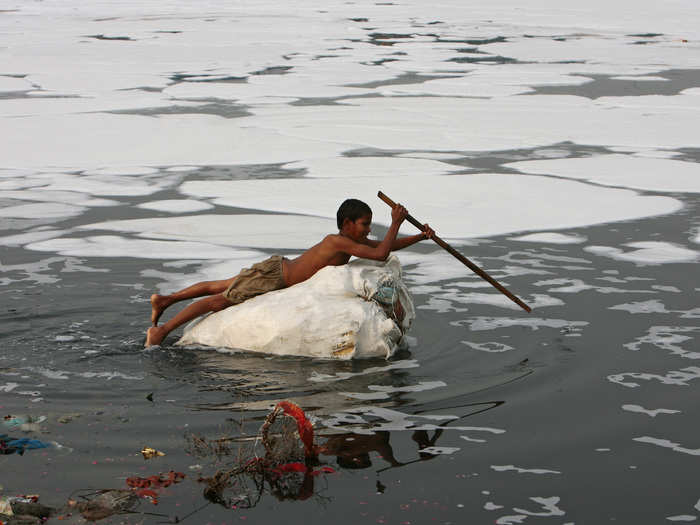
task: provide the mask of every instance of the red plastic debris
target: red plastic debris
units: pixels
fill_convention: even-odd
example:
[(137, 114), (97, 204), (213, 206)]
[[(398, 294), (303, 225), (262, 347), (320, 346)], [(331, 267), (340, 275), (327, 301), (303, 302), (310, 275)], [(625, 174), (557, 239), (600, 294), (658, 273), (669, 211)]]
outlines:
[(281, 401), (276, 406), (284, 411), (285, 414), (295, 419), (297, 423), (299, 435), (301, 440), (304, 444), (306, 457), (315, 457), (315, 453), (313, 443), (313, 428), (311, 422), (307, 419), (303, 410), (295, 404), (287, 401)]

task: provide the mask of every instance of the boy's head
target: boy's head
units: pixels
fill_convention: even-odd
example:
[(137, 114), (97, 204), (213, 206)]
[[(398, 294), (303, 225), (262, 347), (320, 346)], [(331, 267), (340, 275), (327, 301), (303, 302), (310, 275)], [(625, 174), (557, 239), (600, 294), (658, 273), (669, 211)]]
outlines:
[(346, 199), (340, 206), (337, 211), (337, 223), (338, 229), (342, 232), (348, 233), (352, 236), (365, 236), (369, 233), (370, 229), (372, 214), (371, 208), (365, 203), (357, 199)]

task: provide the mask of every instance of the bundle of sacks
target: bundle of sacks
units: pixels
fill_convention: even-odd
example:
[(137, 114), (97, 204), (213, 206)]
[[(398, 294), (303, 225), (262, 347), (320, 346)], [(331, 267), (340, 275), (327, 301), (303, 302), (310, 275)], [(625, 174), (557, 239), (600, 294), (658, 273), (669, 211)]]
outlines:
[(267, 293), (198, 320), (188, 325), (177, 345), (200, 345), (281, 355), (295, 355), (322, 358), (345, 359), (379, 357), (388, 358), (405, 345), (404, 336), (415, 317), (415, 308), (402, 278), (399, 259), (393, 255), (384, 262), (356, 260), (346, 265), (325, 267), (308, 280), (288, 288)]

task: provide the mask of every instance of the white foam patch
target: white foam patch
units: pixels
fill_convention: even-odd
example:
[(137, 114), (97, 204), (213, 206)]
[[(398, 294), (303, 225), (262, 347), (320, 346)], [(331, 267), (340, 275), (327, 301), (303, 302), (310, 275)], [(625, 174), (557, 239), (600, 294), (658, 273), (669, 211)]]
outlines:
[(32, 178), (38, 182), (45, 183), (41, 191), (79, 192), (94, 195), (119, 196), (146, 196), (166, 188), (170, 183), (167, 177), (158, 177), (157, 179), (145, 180), (141, 177), (110, 175), (100, 175), (82, 176), (63, 173), (43, 173)]
[(244, 250), (215, 245), (202, 242), (172, 241), (163, 241), (125, 238), (112, 235), (99, 235), (101, 236), (57, 238), (28, 244), (24, 247), (31, 250), (81, 257), (128, 257), (152, 259), (190, 259), (194, 258), (203, 260), (211, 259), (239, 258), (250, 253)]
[(685, 263), (697, 261), (700, 256), (699, 252), (672, 243), (657, 241), (646, 241), (640, 242), (627, 243), (623, 245), (634, 249), (627, 252), (619, 248), (606, 246), (586, 246), (584, 250), (595, 255), (607, 257), (618, 260), (635, 263), (639, 266), (650, 265), (656, 265), (674, 263)]
[(491, 465), (491, 469), (497, 472), (514, 471), (518, 473), (522, 473), (537, 474), (541, 475), (544, 474), (561, 474), (561, 472), (553, 470), (535, 468), (535, 469), (522, 468), (511, 465)]
[(37, 188), (36, 190), (14, 191), (0, 191), (0, 198), (24, 200), (54, 203), (58, 203), (81, 206), (92, 207), (97, 207), (114, 206), (119, 204), (119, 202), (108, 199), (95, 198), (78, 191), (54, 191)]
[(448, 447), (430, 446), (419, 450), (420, 454), (441, 455), (449, 455), (460, 450), (460, 447)]
[(42, 241), (59, 237), (67, 233), (67, 230), (40, 230), (21, 234), (11, 235), (3, 237), (0, 237), (0, 245), (9, 246), (20, 246), (36, 242)]
[(700, 333), (700, 327), (690, 326), (653, 326), (648, 329), (647, 335), (637, 338), (634, 342), (623, 345), (626, 348), (633, 351), (639, 351), (643, 345), (652, 345), (658, 348), (687, 359), (700, 359), (700, 352), (686, 350), (679, 345), (693, 340), (695, 333)]
[(388, 365), (379, 367), (370, 367), (358, 372), (339, 372), (332, 375), (319, 373), (314, 371), (309, 377), (308, 380), (314, 382), (334, 382), (348, 379), (359, 376), (386, 372), (390, 370), (416, 368), (420, 366), (416, 360), (398, 360), (400, 361), (395, 361)]
[(543, 232), (541, 233), (535, 233), (517, 237), (513, 237), (508, 240), (512, 240), (526, 242), (552, 244), (576, 244), (585, 242), (588, 239), (584, 236), (549, 232)]
[(22, 204), (0, 208), (0, 217), (5, 218), (45, 219), (57, 219), (73, 217), (82, 214), (86, 209), (85, 207), (59, 203), (35, 203), (31, 204)]
[(16, 78), (4, 76), (0, 76), (0, 92), (13, 92), (28, 91), (32, 89), (32, 85), (26, 79), (20, 78)]
[(112, 167), (106, 167), (90, 170), (83, 173), (86, 175), (121, 175), (132, 176), (149, 175), (158, 173), (158, 169), (142, 166), (114, 166)]
[(656, 438), (648, 436), (633, 438), (634, 441), (650, 444), (665, 448), (668, 448), (674, 451), (694, 456), (700, 456), (700, 448), (693, 449), (685, 447), (678, 443), (673, 442), (669, 440), (660, 438)]
[(462, 436), (459, 437), (464, 440), (469, 442), (480, 443), (486, 443), (487, 441), (483, 439), (471, 438), (472, 437), (462, 435)]
[(460, 341), (464, 344), (475, 350), (491, 353), (499, 353), (508, 351), (515, 349), (508, 345), (501, 343), (497, 342), (493, 342), (477, 343), (466, 341)]
[(450, 325), (457, 326), (469, 325), (470, 330), (474, 331), (491, 330), (518, 326), (527, 327), (534, 331), (542, 327), (551, 328), (575, 328), (587, 326), (590, 323), (582, 321), (571, 321), (560, 319), (528, 318), (486, 317), (474, 317), (464, 320), (451, 322)]
[(82, 372), (76, 372), (57, 370), (44, 367), (36, 367), (35, 366), (23, 368), (25, 369), (50, 379), (68, 380), (72, 376), (81, 377), (91, 379), (103, 379), (110, 380), (114, 379), (133, 380), (143, 380), (143, 376), (134, 376), (115, 371), (106, 371), (94, 372), (90, 371)]
[(612, 80), (636, 81), (643, 81), (641, 82), (650, 81), (664, 81), (666, 82), (670, 80), (666, 78), (658, 76), (625, 76), (621, 76), (611, 77)]
[[(332, 416), (323, 422), (324, 426), (333, 429), (361, 434), (371, 434), (380, 431), (425, 430), (431, 431), (440, 429), (447, 430), (455, 430), (479, 432), (484, 432), (496, 435), (506, 433), (504, 429), (485, 427), (457, 426), (449, 425), (450, 421), (460, 419), (456, 416), (423, 414), (419, 415), (409, 414), (382, 407), (357, 407)], [(443, 426), (430, 423), (430, 421), (448, 421)], [(362, 414), (363, 418), (358, 420), (353, 414)], [(357, 423), (354, 425), (347, 425), (347, 423)], [(348, 414), (353, 415), (349, 420)]]
[(530, 511), (518, 508), (513, 508), (514, 511), (529, 516), (540, 516), (544, 517), (557, 516), (562, 516), (566, 514), (564, 511), (557, 506), (560, 500), (559, 497), (554, 496), (552, 497), (531, 497), (530, 499), (543, 507), (541, 512)]
[(341, 157), (305, 160), (284, 165), (289, 169), (306, 169), (308, 177), (319, 178), (346, 178), (371, 177), (404, 176), (420, 175), (427, 176), (444, 175), (454, 171), (462, 170), (463, 168), (434, 160), (400, 158), (396, 157)]
[[(88, 113), (56, 116), (32, 116), (13, 120), (10, 128), (7, 118), (0, 120), (0, 131), (4, 135), (2, 155), (6, 165), (33, 167), (58, 166), (78, 166), (95, 169), (108, 165), (115, 166), (197, 164), (215, 165), (285, 163), (300, 159), (337, 155), (350, 147), (321, 140), (306, 140), (255, 127), (231, 126), (228, 119), (209, 115), (163, 115), (158, 118), (134, 115)], [(33, 137), (32, 144), (42, 143), (42, 148), (31, 147), (23, 137)]]
[[(373, 221), (389, 225), (390, 217), (388, 206), (376, 200), (377, 189), (382, 190), (396, 202), (404, 203), (415, 218), (431, 224), (442, 238), (467, 238), (541, 229), (551, 226), (565, 228), (674, 212), (682, 206), (679, 201), (666, 197), (641, 196), (629, 190), (605, 189), (566, 180), (512, 175), (480, 174), (436, 177), (413, 176), (409, 185), (404, 177), (383, 177), (347, 179), (292, 179), (225, 181), (187, 181), (181, 187), (181, 193), (198, 198), (212, 198), (217, 205), (253, 207), (257, 209), (291, 213), (311, 214), (334, 219), (338, 205), (348, 196), (360, 198), (375, 208)], [(518, 214), (511, 213), (513, 201), (518, 201)], [(479, 221), (464, 221), (465, 216), (481, 217)], [(542, 206), (545, 194), (548, 205)], [(577, 206), (571, 206), (574, 195)]]
[[(513, 310), (521, 310), (520, 306), (516, 304), (510, 299), (499, 293), (461, 293), (454, 291), (448, 291), (441, 294), (433, 294), (427, 304), (416, 307), (420, 309), (446, 311), (452, 310), (461, 311), (460, 307), (452, 305), (479, 304), (486, 305)], [(556, 298), (541, 294), (534, 294), (528, 297), (520, 298), (533, 309), (547, 307), (564, 305), (564, 302)]]
[(633, 314), (667, 313), (671, 313), (660, 300), (656, 299), (652, 300), (620, 304), (608, 308), (610, 309), (626, 311)]
[(636, 382), (628, 380), (627, 378), (649, 381), (655, 380), (664, 385), (684, 386), (688, 386), (690, 381), (700, 378), (700, 367), (687, 367), (677, 371), (669, 371), (664, 375), (648, 373), (629, 372), (618, 374), (610, 375), (606, 378), (611, 382), (631, 388), (636, 388), (641, 385)]
[(136, 207), (140, 208), (171, 213), (185, 213), (201, 211), (213, 208), (213, 205), (203, 202), (186, 199), (171, 199), (167, 200), (153, 201), (141, 204)]
[(332, 122), (328, 112), (309, 107), (297, 107), (287, 112), (274, 108), (257, 108), (254, 120), (259, 126), (301, 139), (359, 145), (387, 150), (487, 151), (545, 147), (565, 141), (583, 144), (675, 149), (695, 146), (692, 136), (696, 106), (700, 105), (700, 98), (688, 96), (664, 97), (676, 99), (675, 105), (659, 107), (653, 112), (637, 107), (626, 107), (617, 99), (601, 102), (568, 95), (534, 95), (484, 99), (445, 97), (400, 97), (346, 99), (342, 107), (334, 107)]
[(225, 246), (239, 246), (255, 248), (288, 249), (306, 249), (318, 243), (327, 235), (338, 231), (335, 219), (297, 215), (245, 214), (216, 215), (202, 214), (204, 215), (111, 221), (86, 225), (79, 227), (86, 230), (102, 230), (136, 234), (146, 238), (209, 243)]
[(506, 164), (506, 166), (530, 174), (553, 175), (587, 181), (608, 186), (618, 186), (653, 191), (684, 192), (700, 192), (700, 163), (666, 159), (643, 158), (627, 155), (613, 154), (579, 158), (525, 161)]
[(196, 166), (172, 166), (165, 169), (166, 172), (170, 172), (181, 173), (195, 171), (201, 169), (200, 167)]
[(646, 414), (651, 417), (655, 417), (660, 414), (671, 414), (682, 413), (678, 410), (666, 409), (662, 408), (656, 409), (647, 409), (639, 405), (627, 404), (626, 405), (622, 405), (622, 409), (629, 412)]
[(399, 387), (376, 385), (369, 385), (367, 388), (373, 393), (349, 392), (339, 392), (340, 395), (355, 399), (368, 400), (389, 399), (393, 393), (419, 392), (447, 386), (445, 382), (439, 381), (425, 381), (417, 384)]
[(558, 278), (541, 281), (538, 281), (532, 284), (539, 287), (544, 286), (558, 286), (554, 288), (548, 288), (547, 292), (562, 293), (578, 293), (587, 290), (594, 290), (597, 292), (605, 294), (614, 293), (655, 293), (648, 290), (640, 290), (624, 289), (612, 287), (604, 287), (591, 285), (586, 283), (580, 279)]
[(697, 516), (693, 515), (677, 515), (673, 516), (670, 516), (666, 518), (668, 521), (679, 522), (688, 522), (695, 521), (697, 520)]
[(507, 516), (503, 516), (497, 519), (496, 522), (497, 525), (510, 525), (523, 523), (527, 517), (526, 515), (509, 515)]

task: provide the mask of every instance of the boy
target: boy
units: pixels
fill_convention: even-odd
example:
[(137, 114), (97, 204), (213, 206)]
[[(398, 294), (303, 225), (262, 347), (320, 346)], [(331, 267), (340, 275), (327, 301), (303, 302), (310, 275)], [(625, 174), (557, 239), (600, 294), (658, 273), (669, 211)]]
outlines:
[[(391, 251), (398, 250), (434, 236), (434, 232), (426, 223), (422, 233), (413, 236), (397, 239), (399, 227), (408, 215), (407, 210), (399, 204), (392, 211), (392, 223), (383, 240), (379, 242), (366, 238), (371, 231), (372, 211), (368, 205), (358, 199), (346, 199), (337, 210), (338, 234), (331, 234), (292, 261), (280, 256), (273, 256), (266, 260), (240, 272), (237, 276), (226, 280), (201, 282), (169, 295), (152, 294), (151, 299), (152, 310), (151, 319), (153, 326), (148, 329), (145, 346), (158, 345), (172, 330), (193, 319), (207, 313), (219, 311), (266, 292), (288, 287), (306, 280), (322, 268), (330, 265), (337, 266), (346, 264), (351, 256), (385, 261)], [(176, 302), (202, 296), (206, 297), (189, 305), (162, 326), (157, 325), (160, 316), (167, 307)]]

